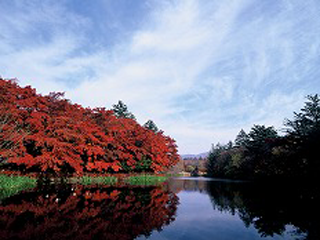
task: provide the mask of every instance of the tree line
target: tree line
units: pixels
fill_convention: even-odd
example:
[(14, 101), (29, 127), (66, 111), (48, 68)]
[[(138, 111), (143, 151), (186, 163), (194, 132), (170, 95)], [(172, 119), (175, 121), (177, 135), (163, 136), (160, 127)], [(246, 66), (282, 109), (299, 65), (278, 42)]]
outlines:
[(273, 126), (258, 125), (254, 125), (247, 134), (242, 128), (233, 143), (231, 140), (229, 143), (212, 145), (208, 158), (207, 171), (210, 176), (227, 178), (242, 179), (260, 179), (271, 178), (276, 179), (281, 178), (285, 179), (306, 178), (313, 179), (319, 177), (320, 167), (319, 151), (320, 141), (320, 99), (318, 94), (307, 96), (304, 106), (299, 112), (294, 112), (294, 119), (285, 119), (284, 126), (284, 135), (280, 136)]
[(134, 115), (130, 112), (125, 104), (121, 100), (110, 110), (103, 108), (85, 108), (78, 104), (74, 104), (64, 97), (64, 93), (54, 92), (43, 96), (30, 86), (20, 87), (15, 80), (0, 79), (0, 167), (5, 170), (17, 170), (23, 172), (54, 173), (64, 174), (105, 173), (124, 172), (139, 172), (143, 171), (160, 172), (170, 168), (179, 161), (175, 141), (158, 129), (154, 122), (150, 120), (142, 126), (137, 122)]

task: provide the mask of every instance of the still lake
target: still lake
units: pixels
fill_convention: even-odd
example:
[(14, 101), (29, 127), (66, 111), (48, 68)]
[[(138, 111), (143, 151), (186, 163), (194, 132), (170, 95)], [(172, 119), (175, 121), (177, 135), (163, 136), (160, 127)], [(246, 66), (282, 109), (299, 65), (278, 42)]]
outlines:
[(262, 184), (203, 178), (173, 178), (164, 184), (156, 186), (109, 186), (57, 185), (41, 186), (1, 200), (0, 205), (0, 239), (105, 239), (200, 239), (230, 240), (239, 239), (251, 240), (256, 239), (320, 239), (320, 224), (319, 187), (315, 184), (311, 186), (304, 183)]

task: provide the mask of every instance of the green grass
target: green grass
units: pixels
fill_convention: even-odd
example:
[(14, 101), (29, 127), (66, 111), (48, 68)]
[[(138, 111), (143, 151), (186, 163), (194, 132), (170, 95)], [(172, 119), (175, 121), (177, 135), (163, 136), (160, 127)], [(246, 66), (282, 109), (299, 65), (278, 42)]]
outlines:
[(168, 173), (164, 175), (167, 177), (183, 177), (184, 175), (180, 173)]
[(71, 181), (72, 183), (76, 183), (84, 185), (85, 185), (104, 184), (109, 185), (117, 183), (117, 178), (112, 176), (102, 177), (98, 177), (82, 176), (84, 177), (72, 178)]
[(169, 178), (165, 176), (146, 175), (140, 175), (138, 176), (131, 176), (126, 178), (125, 181), (126, 182), (132, 185), (155, 185), (164, 182)]
[(18, 176), (14, 176), (0, 175), (0, 200), (1, 200), (16, 194), (21, 191), (32, 188), (36, 187), (36, 179), (28, 178), (30, 177)]

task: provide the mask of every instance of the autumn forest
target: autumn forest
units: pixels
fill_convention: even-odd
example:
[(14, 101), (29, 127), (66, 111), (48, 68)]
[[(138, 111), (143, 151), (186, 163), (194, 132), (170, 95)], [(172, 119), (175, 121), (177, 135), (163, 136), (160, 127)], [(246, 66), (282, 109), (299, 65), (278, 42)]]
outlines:
[(119, 173), (146, 172), (157, 173), (167, 170), (178, 162), (179, 158), (175, 141), (158, 129), (151, 120), (142, 126), (136, 121), (134, 115), (129, 112), (125, 104), (121, 101), (114, 105), (114, 109), (110, 110), (103, 108), (85, 108), (80, 105), (71, 103), (61, 92), (53, 92), (47, 95), (38, 94), (31, 86), (20, 87), (16, 80), (10, 80), (0, 79), (0, 167), (6, 171), (18, 171), (22, 173), (40, 172), (60, 176), (68, 174), (81, 175), (88, 173)]

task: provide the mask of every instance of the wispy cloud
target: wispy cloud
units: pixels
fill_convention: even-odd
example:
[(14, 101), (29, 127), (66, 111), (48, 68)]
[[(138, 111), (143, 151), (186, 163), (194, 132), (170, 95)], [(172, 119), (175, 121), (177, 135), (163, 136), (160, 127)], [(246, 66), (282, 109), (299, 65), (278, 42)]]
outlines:
[(319, 92), (320, 86), (317, 81), (320, 75), (319, 65), (320, 37), (319, 2), (310, 0), (298, 1), (293, 4), (289, 1), (274, 1), (266, 3), (247, 0), (221, 2), (223, 1), (178, 0), (176, 1), (141, 1), (135, 5), (121, 0), (117, 5), (109, 1), (97, 1), (89, 7), (70, 1), (1, 1), (0, 6), (0, 13), (2, 17), (0, 24), (0, 73), (4, 77), (18, 77), (22, 84), (31, 84), (45, 94), (50, 91), (66, 91), (70, 100), (89, 106), (104, 106), (109, 107), (120, 99), (126, 102), (141, 123), (151, 118), (168, 134), (177, 139), (181, 153), (208, 151), (212, 142), (232, 140), (241, 128), (248, 130), (254, 124), (273, 124), (279, 129), (285, 117), (290, 117), (293, 110), (297, 110), (301, 107), (304, 94)]

